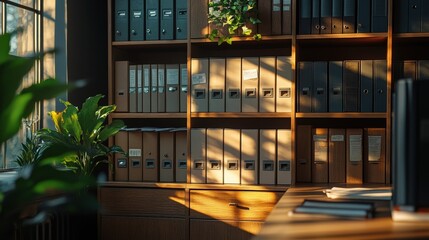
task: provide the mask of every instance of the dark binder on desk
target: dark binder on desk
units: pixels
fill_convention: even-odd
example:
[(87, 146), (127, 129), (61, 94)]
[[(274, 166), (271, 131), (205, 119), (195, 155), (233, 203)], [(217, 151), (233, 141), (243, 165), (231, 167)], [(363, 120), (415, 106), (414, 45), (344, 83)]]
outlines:
[(182, 131), (176, 131), (175, 134), (175, 181), (178, 182), (186, 182), (187, 180), (187, 133), (186, 129)]
[(358, 112), (360, 109), (360, 99), (359, 84), (360, 86), (359, 79), (359, 60), (348, 60), (343, 62), (343, 112)]
[(387, 6), (388, 6), (387, 0), (372, 0), (372, 4), (371, 25), (371, 32), (387, 32), (388, 23), (387, 14), (388, 10)]
[(242, 60), (242, 95), (241, 93), (242, 99), (242, 104), (241, 108), (242, 112), (258, 112), (258, 101), (259, 71), (259, 57), (243, 57)]
[(259, 69), (260, 67), (259, 75), (260, 73), (259, 80), (260, 78), (259, 85), (259, 112), (275, 112), (275, 105), (276, 93), (275, 89), (276, 71), (276, 57), (260, 57), (260, 64)]
[(191, 112), (208, 112), (208, 92), (209, 62), (207, 58), (193, 58), (191, 61), (191, 88), (192, 92), (191, 97)]
[(374, 60), (374, 94), (374, 112), (386, 112), (387, 108), (387, 61), (385, 60)]
[(344, 4), (343, 21), (343, 33), (355, 33), (356, 31), (356, 0), (344, 0)]
[(176, 0), (175, 10), (175, 15), (176, 23), (175, 21), (176, 27), (175, 34), (176, 39), (182, 40), (183, 39), (187, 39), (187, 34), (188, 30), (187, 26), (188, 12), (187, 4), (187, 0)]
[(161, 0), (160, 3), (160, 39), (163, 40), (170, 40), (174, 39), (174, 34), (175, 30), (174, 27), (175, 15), (174, 0)]
[(142, 133), (139, 128), (138, 130), (134, 131), (129, 131), (128, 134), (128, 149), (129, 165), (128, 170), (129, 168), (128, 179), (130, 181), (137, 181), (141, 182), (143, 180), (142, 173), (143, 175), (142, 164)]
[(312, 0), (312, 8), (311, 6), (312, 11), (311, 30), (311, 34), (320, 34), (320, 1), (322, 0)]
[(328, 99), (327, 96), (328, 96), (327, 89), (328, 79), (327, 81), (328, 75), (328, 66), (326, 61), (317, 61), (313, 63), (314, 65), (314, 69), (313, 74), (314, 72), (313, 81), (313, 91), (311, 101), (311, 108), (312, 112), (327, 112)]
[(292, 33), (292, 5), (291, 0), (282, 0), (282, 25), (281, 23), (282, 29), (282, 34), (285, 35), (291, 35)]
[(157, 0), (145, 0), (145, 5), (146, 25), (146, 31), (145, 36), (146, 34), (146, 40), (159, 40), (160, 37), (159, 32), (160, 13), (159, 10), (159, 1)]
[(258, 13), (258, 17), (261, 21), (262, 23), (258, 25), (258, 33), (262, 34), (263, 35), (271, 35), (272, 21), (271, 23), (272, 11), (272, 0), (259, 0), (257, 1)]
[(133, 41), (140, 41), (144, 40), (145, 34), (144, 36), (145, 26), (145, 17), (144, 0), (130, 0), (130, 9), (129, 13), (130, 17), (129, 30), (130, 40)]
[(373, 100), (374, 96), (373, 85), (373, 61), (371, 60), (362, 60), (361, 62), (360, 77), (360, 111), (363, 112), (373, 112)]
[(296, 161), (297, 159), (296, 166), (296, 182), (312, 182), (312, 160), (311, 162), (312, 156), (312, 127), (309, 125), (298, 125), (297, 128), (296, 150)]
[(137, 75), (136, 77), (137, 69), (137, 65), (131, 64), (129, 66), (129, 76), (128, 74), (129, 88), (129, 112), (137, 112)]
[(174, 182), (174, 178), (175, 164), (174, 159), (175, 155), (174, 150), (174, 141), (175, 137), (174, 132), (166, 131), (164, 131), (159, 133), (159, 137), (160, 141), (159, 148), (160, 155), (159, 178), (160, 182)]
[(166, 95), (166, 112), (179, 112), (180, 103), (179, 98), (180, 93), (179, 72), (179, 64), (166, 64), (166, 91), (165, 89)]
[(143, 182), (157, 182), (159, 179), (159, 160), (158, 149), (159, 133), (153, 130), (142, 130), (143, 152)]
[(332, 0), (320, 0), (320, 33), (323, 34), (331, 34), (332, 32)]
[[(408, 32), (412, 33), (415, 32), (421, 32), (421, 17), (422, 19), (421, 10), (421, 0), (408, 0)], [(427, 0), (422, 0), (425, 1)]]
[(157, 108), (157, 112), (165, 112), (166, 110), (166, 90), (165, 71), (165, 64), (158, 64), (158, 93)]
[(148, 64), (144, 64), (143, 67), (142, 77), (143, 87), (143, 112), (147, 113), (150, 112), (151, 112), (151, 90), (152, 92), (151, 85), (151, 66)]
[(241, 112), (241, 71), (242, 73), (241, 64), (241, 58), (227, 58), (226, 61), (225, 92), (225, 103), (226, 101), (225, 108), (225, 112)]
[(223, 156), (224, 130), (221, 128), (207, 128), (207, 138), (206, 143), (207, 147), (207, 168), (206, 183), (210, 183), (223, 184), (223, 165), (224, 161)]
[[(375, 0), (357, 0), (357, 11), (356, 32), (359, 33), (368, 33), (374, 28), (373, 24), (377, 24), (379, 23), (374, 23), (374, 20), (376, 20), (376, 18), (374, 18), (373, 11), (371, 14), (371, 1), (377, 1)], [(372, 26), (371, 24), (372, 21)]]
[(225, 58), (210, 58), (209, 61), (209, 97), (208, 95), (209, 100), (208, 107), (210, 112), (225, 112)]
[(291, 172), (292, 174), (291, 160), (292, 162), (292, 149), (291, 140), (292, 142), (291, 133), (291, 129), (277, 129), (277, 140), (276, 144), (277, 150), (277, 184), (291, 184), (292, 177)]
[(224, 131), (224, 150), (223, 154), (224, 184), (240, 184), (240, 159), (241, 133), (240, 129), (235, 129), (226, 128)]
[(192, 128), (191, 131), (191, 183), (206, 183), (206, 146), (206, 128)]
[(259, 155), (260, 153), (259, 160), (260, 164), (259, 171), (259, 184), (267, 184), (271, 185), (276, 183), (276, 173), (275, 175), (276, 169), (276, 136), (277, 134), (276, 129), (259, 129), (260, 136), (259, 147)]
[(311, 25), (312, 27), (312, 8), (311, 6), (312, 0), (302, 0), (300, 1), (299, 2), (299, 11), (298, 34), (311, 34), (312, 30)]
[(270, 18), (271, 24), (271, 35), (281, 35), (282, 33), (282, 0), (270, 0), (272, 1), (271, 10), (271, 20)]
[(385, 155), (385, 128), (366, 128), (364, 134), (364, 146), (363, 150), (364, 166), (364, 174), (363, 172), (364, 179), (364, 183), (385, 183), (386, 168)]
[(129, 5), (128, 0), (115, 0), (114, 19), (115, 23), (114, 37), (114, 41), (127, 41), (129, 40), (128, 36), (129, 24)]
[(137, 74), (136, 79), (137, 77), (137, 112), (143, 112), (143, 67), (140, 63), (138, 66), (137, 64)]
[(329, 94), (328, 98), (329, 104), (329, 112), (342, 112), (343, 110), (343, 62), (341, 61), (330, 61), (329, 64), (328, 69), (329, 67), (328, 71), (329, 77), (328, 75)]
[(151, 102), (150, 100), (151, 106), (151, 112), (155, 113), (158, 112), (158, 65), (156, 64), (152, 64), (150, 65), (151, 91)]
[(328, 183), (328, 128), (313, 128), (312, 133), (313, 133), (312, 140), (312, 147), (313, 151), (311, 173), (312, 171), (312, 183)]
[(197, 1), (193, 1), (190, 5), (190, 31), (191, 38), (205, 38), (205, 36), (209, 33), (208, 30), (209, 29), (208, 24), (207, 18), (208, 10), (208, 0), (201, 0)]
[(187, 93), (189, 88), (188, 81), (188, 75), (187, 64), (180, 64), (180, 91), (179, 95), (180, 99), (180, 112), (187, 112)]
[(258, 159), (259, 153), (259, 134), (258, 129), (242, 129), (241, 132), (241, 173), (240, 171), (241, 177), (241, 184), (258, 184), (258, 175), (259, 163)]
[(292, 92), (293, 77), (292, 68), (291, 58), (288, 56), (277, 56), (276, 68), (276, 112), (291, 112), (292, 98), (294, 95)]
[(298, 112), (311, 112), (311, 107), (313, 87), (313, 76), (314, 72), (313, 67), (313, 62), (305, 61), (298, 63)]
[[(125, 155), (121, 153), (115, 153), (114, 156), (114, 180), (117, 181), (128, 181), (128, 157)], [(114, 137), (114, 144), (120, 147), (124, 150), (125, 153), (127, 153), (128, 147), (128, 132), (124, 130), (120, 130)]]
[(346, 183), (346, 133), (345, 129), (339, 128), (329, 128), (329, 138), (328, 159), (328, 163), (329, 169), (328, 173), (329, 177), (329, 183)]
[(114, 102), (116, 106), (116, 111), (119, 112), (127, 112), (129, 111), (129, 107), (128, 103), (129, 99), (129, 65), (128, 61), (116, 61), (115, 64), (115, 72), (114, 87), (115, 91)]
[(343, 0), (332, 0), (332, 24), (331, 31), (332, 29), (332, 34), (338, 34), (343, 32)]
[(363, 143), (363, 129), (350, 129), (346, 129), (346, 183), (355, 184), (362, 184), (363, 182), (363, 151), (362, 145)]

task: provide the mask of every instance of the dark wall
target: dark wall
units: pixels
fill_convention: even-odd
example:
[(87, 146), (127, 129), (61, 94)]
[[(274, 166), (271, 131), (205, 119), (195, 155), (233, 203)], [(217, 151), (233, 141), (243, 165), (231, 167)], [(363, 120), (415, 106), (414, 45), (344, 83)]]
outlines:
[(107, 1), (103, 0), (72, 0), (67, 2), (67, 51), (68, 81), (71, 83), (81, 80), (86, 80), (86, 86), (68, 92), (68, 100), (76, 106), (81, 106), (85, 99), (96, 94), (103, 94), (105, 97), (100, 101), (100, 105), (107, 105), (107, 61), (107, 5)]

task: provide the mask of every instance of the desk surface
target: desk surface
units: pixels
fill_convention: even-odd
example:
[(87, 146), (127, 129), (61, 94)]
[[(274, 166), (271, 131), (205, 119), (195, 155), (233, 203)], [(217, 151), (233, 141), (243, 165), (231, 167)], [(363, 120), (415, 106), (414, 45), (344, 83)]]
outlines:
[(300, 204), (305, 199), (328, 199), (322, 190), (329, 188), (328, 187), (293, 187), (288, 189), (267, 218), (259, 234), (251, 240), (304, 239), (368, 239), (429, 239), (429, 222), (393, 222), (390, 216), (390, 201), (377, 201), (375, 218), (364, 220), (359, 220), (343, 219), (332, 217), (328, 217), (313, 215), (293, 215), (291, 216), (287, 213), (296, 206)]

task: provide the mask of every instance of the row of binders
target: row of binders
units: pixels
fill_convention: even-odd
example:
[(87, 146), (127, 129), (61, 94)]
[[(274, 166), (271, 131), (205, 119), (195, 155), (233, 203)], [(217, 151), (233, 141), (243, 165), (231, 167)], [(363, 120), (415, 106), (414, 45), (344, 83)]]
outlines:
[(407, 60), (403, 61), (395, 61), (393, 64), (393, 76), (395, 80), (398, 80), (403, 78), (420, 79), (429, 79), (429, 60)]
[(114, 41), (132, 41), (155, 40), (187, 39), (187, 21), (188, 15), (187, 0), (114, 0), (114, 12), (113, 16), (114, 24)]
[(394, 31), (398, 33), (408, 33), (425, 32), (429, 32), (429, 2), (425, 0), (399, 0), (395, 2), (398, 4), (395, 7), (394, 27)]
[[(246, 129), (214, 128), (196, 128), (191, 130), (191, 183), (236, 184), (291, 184), (291, 129)], [(114, 144), (121, 147), (129, 154), (115, 154), (114, 159), (115, 164), (114, 181), (172, 182), (187, 182), (187, 134), (186, 129), (140, 128), (128, 128), (117, 133), (114, 138)]]
[(258, 0), (257, 4), (258, 12), (258, 18), (262, 21), (258, 26), (258, 33), (265, 35), (291, 35), (292, 31), (292, 0)]
[(119, 112), (187, 112), (187, 95), (188, 87), (187, 64), (131, 64), (127, 61), (115, 61), (115, 77), (114, 86), (115, 92), (114, 101), (117, 107), (116, 111)]
[(191, 63), (191, 112), (291, 112), (292, 96), (291, 88), (293, 80), (292, 75), (291, 59), (290, 56), (265, 56), (263, 57), (246, 57), (216, 58), (192, 58)]
[(309, 61), (298, 62), (298, 112), (385, 112), (387, 100), (387, 64), (386, 60), (346, 60), (344, 61), (317, 61), (313, 62)]
[(388, 24), (387, 17), (388, 10), (387, 0), (299, 0), (298, 25), (298, 34), (330, 34), (353, 33), (386, 32)]
[(297, 127), (297, 146), (296, 181), (301, 182), (324, 183), (349, 183), (353, 184), (370, 183), (385, 183), (386, 171), (386, 163), (385, 158), (386, 150), (385, 135), (386, 133), (385, 128), (314, 128), (308, 125), (301, 125)]

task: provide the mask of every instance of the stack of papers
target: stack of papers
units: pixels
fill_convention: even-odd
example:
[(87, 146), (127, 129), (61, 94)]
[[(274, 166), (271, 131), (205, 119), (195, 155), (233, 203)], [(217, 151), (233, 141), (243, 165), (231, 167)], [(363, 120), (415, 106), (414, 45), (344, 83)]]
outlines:
[(372, 200), (391, 200), (392, 196), (392, 191), (391, 187), (371, 188), (350, 188), (336, 187), (332, 187), (334, 188), (324, 190), (324, 192), (327, 196), (328, 198), (335, 199), (351, 199)]

